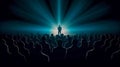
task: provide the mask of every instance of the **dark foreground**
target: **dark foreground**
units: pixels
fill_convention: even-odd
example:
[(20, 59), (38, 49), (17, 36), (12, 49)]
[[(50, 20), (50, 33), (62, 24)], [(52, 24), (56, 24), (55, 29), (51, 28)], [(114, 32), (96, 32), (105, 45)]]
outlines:
[(0, 34), (0, 64), (5, 65), (38, 65), (40, 66), (53, 65), (57, 67), (58, 66), (67, 65), (71, 65), (78, 66), (76, 65), (83, 66), (104, 66), (102, 65), (108, 66), (112, 65), (116, 67), (116, 65), (120, 65), (120, 37), (119, 35), (111, 34), (96, 34), (86, 35), (88, 34), (80, 35), (63, 35), (63, 34), (59, 36), (57, 35), (55, 36), (51, 35), (29, 34), (30, 35), (26, 34), (7, 34), (3, 33), (5, 34)]

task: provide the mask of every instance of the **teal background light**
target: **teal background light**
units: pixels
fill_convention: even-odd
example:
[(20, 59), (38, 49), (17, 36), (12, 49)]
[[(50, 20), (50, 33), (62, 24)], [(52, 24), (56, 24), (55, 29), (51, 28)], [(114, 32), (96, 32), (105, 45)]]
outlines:
[(57, 20), (59, 26), (60, 24), (61, 26), (61, 1), (63, 0), (57, 0), (57, 11), (58, 15), (57, 13), (58, 19), (57, 18), (58, 22)]
[(61, 25), (63, 28), (63, 34), (74, 34), (84, 32), (88, 33), (93, 32), (104, 32), (108, 33), (108, 32), (112, 33), (115, 32), (119, 32), (120, 28), (119, 25), (120, 25), (119, 21), (115, 21), (117, 20), (107, 18), (103, 19), (102, 18), (110, 14), (109, 12), (111, 9), (111, 7), (103, 1), (96, 3), (93, 2), (96, 0), (13, 0), (15, 1), (11, 4), (10, 4), (9, 8), (12, 13), (13, 14), (18, 17), (22, 19), (23, 20), (16, 20), (4, 21), (1, 25), (0, 24), (1, 28), (0, 30), (5, 31), (16, 31), (23, 32), (21, 31), (28, 32), (33, 32), (31, 33), (37, 32), (46, 33), (50, 34), (56, 32), (58, 25)]

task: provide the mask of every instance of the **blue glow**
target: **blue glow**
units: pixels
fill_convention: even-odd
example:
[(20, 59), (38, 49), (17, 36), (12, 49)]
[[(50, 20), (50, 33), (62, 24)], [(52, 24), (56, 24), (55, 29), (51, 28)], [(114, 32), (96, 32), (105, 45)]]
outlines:
[(6, 31), (9, 32), (17, 32), (15, 33), (19, 32), (17, 33), (22, 32), (26, 32), (24, 33), (30, 32), (30, 33), (34, 32), (35, 33), (48, 34), (51, 32), (49, 27), (42, 26), (34, 24), (30, 24), (22, 21), (7, 21), (9, 22), (5, 22), (5, 23), (1, 25), (1, 29), (0, 30), (2, 30), (6, 32)]
[(61, 26), (61, 0), (57, 0), (57, 7), (58, 11), (57, 9), (58, 15), (57, 13), (58, 16), (58, 20), (57, 18), (58, 22), (57, 20), (59, 26), (60, 24)]
[(71, 7), (67, 13), (67, 14), (64, 21), (66, 24), (66, 22), (70, 22), (72, 20), (76, 20), (74, 19), (78, 14), (82, 14), (88, 7), (88, 5), (89, 7), (92, 2), (92, 0), (73, 0), (73, 2), (71, 6)]
[(26, 21), (18, 21), (12, 20), (14, 21), (10, 21), (4, 22), (6, 23), (1, 25), (0, 24), (1, 28), (0, 30), (11, 31), (23, 31), (47, 33), (52, 33), (56, 34), (57, 29), (56, 29), (59, 24), (63, 27), (63, 29), (62, 33), (65, 34), (74, 34), (84, 32), (116, 32), (120, 30), (118, 21), (112, 20), (99, 20), (95, 21), (95, 20), (100, 18), (108, 13), (110, 8), (107, 4), (103, 2), (96, 4), (92, 7), (88, 7), (93, 3), (93, 0), (73, 0), (73, 1), (70, 6), (69, 4), (69, 10), (67, 6), (70, 0), (49, 0), (50, 2), (50, 6), (53, 13), (53, 16), (45, 0), (15, 0), (15, 3), (13, 4), (11, 4), (10, 8), (13, 13), (14, 14), (19, 17), (25, 19)]

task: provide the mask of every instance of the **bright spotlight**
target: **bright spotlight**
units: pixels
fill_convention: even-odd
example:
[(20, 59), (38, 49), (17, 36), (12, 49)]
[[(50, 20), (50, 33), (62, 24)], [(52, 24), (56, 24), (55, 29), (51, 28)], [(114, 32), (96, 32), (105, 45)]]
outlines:
[[(52, 28), (51, 33), (55, 35), (59, 34), (58, 33), (58, 25), (54, 25)], [(67, 35), (68, 33), (68, 31), (66, 27), (62, 25), (60, 26), (62, 27), (61, 34)]]

